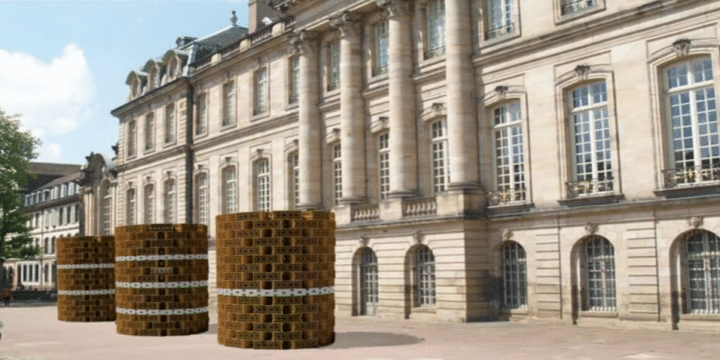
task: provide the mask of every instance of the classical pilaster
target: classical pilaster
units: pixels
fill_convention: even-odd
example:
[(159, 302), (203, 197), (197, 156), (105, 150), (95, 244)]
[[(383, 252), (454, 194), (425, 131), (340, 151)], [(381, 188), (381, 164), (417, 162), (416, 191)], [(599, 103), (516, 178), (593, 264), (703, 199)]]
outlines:
[(320, 114), (317, 106), (319, 97), (318, 47), (316, 34), (302, 30), (292, 41), (300, 53), (300, 79), (298, 99), (299, 135), (298, 147), (299, 155), (299, 209), (318, 209), (322, 207), (321, 195), (322, 183), (318, 174), (321, 174), (321, 159)]
[(470, 1), (466, 0), (445, 1), (446, 23), (446, 31), (447, 35), (446, 44), (447, 124), (449, 153), (450, 179), (449, 190), (478, 189), (478, 160), (477, 125), (475, 95), (475, 81), (474, 70), (471, 59), (473, 47), (472, 40)]
[(365, 145), (365, 136), (364, 101), (362, 95), (362, 53), (360, 25), (356, 15), (350, 12), (346, 12), (330, 20), (330, 24), (339, 31), (341, 36), (340, 43), (341, 58), (340, 69), (341, 143), (342, 181), (343, 196), (340, 200), (341, 204), (350, 204), (363, 202), (366, 198)]
[(392, 170), (390, 174), (390, 197), (408, 197), (417, 193), (417, 155), (415, 109), (415, 91), (412, 79), (413, 68), (412, 47), (412, 20), (413, 2), (406, 0), (378, 0), (378, 4), (384, 7), (388, 13), (389, 33), (389, 100), (390, 104), (389, 125), (390, 166)]

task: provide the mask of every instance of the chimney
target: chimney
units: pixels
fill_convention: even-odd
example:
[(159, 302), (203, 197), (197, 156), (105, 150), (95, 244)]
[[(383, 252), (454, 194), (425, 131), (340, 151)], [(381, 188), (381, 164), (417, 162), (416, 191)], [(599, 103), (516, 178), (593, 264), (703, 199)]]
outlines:
[(262, 28), (266, 26), (262, 22), (263, 19), (267, 17), (269, 18), (280, 17), (282, 13), (273, 9), (273, 8), (269, 6), (267, 0), (249, 0), (249, 20), (248, 33), (253, 33)]

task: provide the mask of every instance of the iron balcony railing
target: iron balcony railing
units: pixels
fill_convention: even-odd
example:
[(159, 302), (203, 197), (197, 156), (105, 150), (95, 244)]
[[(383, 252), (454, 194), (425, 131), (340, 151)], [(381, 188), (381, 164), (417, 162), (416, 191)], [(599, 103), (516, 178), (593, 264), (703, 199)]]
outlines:
[(569, 182), (566, 182), (566, 190), (568, 198), (574, 198), (590, 196), (597, 194), (613, 193), (614, 188), (613, 183), (613, 179), (598, 180), (592, 179), (590, 180), (581, 180)]
[(598, 4), (597, 0), (573, 0), (569, 1), (562, 1), (562, 15), (565, 15), (577, 13), (596, 7)]
[(491, 206), (500, 205), (515, 203), (520, 203), (526, 201), (526, 191), (523, 187), (519, 189), (507, 189), (490, 192), (488, 194), (488, 201)]
[(502, 25), (498, 27), (491, 29), (486, 32), (486, 39), (492, 39), (503, 36), (504, 35), (513, 33), (515, 30), (515, 24), (513, 23), (507, 23), (509, 24)]
[(446, 52), (446, 48), (447, 47), (443, 46), (437, 48), (429, 49), (424, 53), (425, 57), (426, 60), (442, 56), (444, 56)]
[(720, 181), (720, 162), (714, 162), (716, 163), (702, 165), (694, 167), (689, 167), (669, 169), (663, 170), (665, 184), (665, 188), (673, 188), (697, 184)]

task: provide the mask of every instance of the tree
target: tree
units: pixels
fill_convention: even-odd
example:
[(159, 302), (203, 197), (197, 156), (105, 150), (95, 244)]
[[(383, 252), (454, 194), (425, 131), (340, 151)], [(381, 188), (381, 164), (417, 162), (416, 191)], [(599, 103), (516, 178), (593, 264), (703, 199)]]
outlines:
[(39, 253), (39, 247), (30, 245), (32, 240), (29, 234), (31, 229), (26, 225), (32, 216), (22, 213), (22, 195), (20, 191), (34, 175), (29, 172), (30, 161), (39, 155), (34, 151), (40, 144), (40, 140), (33, 137), (28, 131), (20, 131), (20, 121), (18, 115), (6, 115), (0, 108), (0, 259), (14, 258), (29, 259), (36, 257)]

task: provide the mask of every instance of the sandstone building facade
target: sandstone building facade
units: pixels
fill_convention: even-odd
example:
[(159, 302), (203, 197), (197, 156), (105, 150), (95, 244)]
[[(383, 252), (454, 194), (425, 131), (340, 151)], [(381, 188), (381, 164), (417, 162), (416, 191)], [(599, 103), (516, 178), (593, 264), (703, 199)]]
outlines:
[[(720, 3), (696, 0), (556, 0), (286, 1), (251, 1), (251, 14), (263, 14), (247, 30), (235, 25), (203, 38), (179, 37), (177, 46), (128, 75), (129, 100), (113, 111), (120, 125), (116, 174), (99, 178), (98, 186), (86, 191), (96, 235), (111, 234), (115, 226), (143, 223), (205, 223), (214, 238), (216, 215), (236, 212), (293, 209), (323, 209), (337, 213), (336, 288), (337, 316), (361, 315), (449, 321), (550, 318), (580, 324), (641, 325), (649, 328), (720, 328), (720, 150), (715, 90), (720, 88)], [(210, 244), (211, 285), (214, 281), (214, 247)]]

